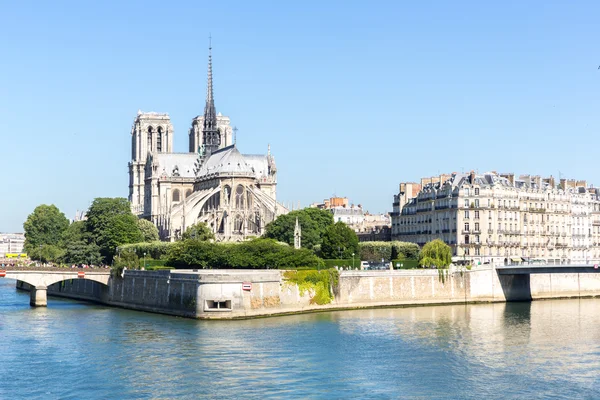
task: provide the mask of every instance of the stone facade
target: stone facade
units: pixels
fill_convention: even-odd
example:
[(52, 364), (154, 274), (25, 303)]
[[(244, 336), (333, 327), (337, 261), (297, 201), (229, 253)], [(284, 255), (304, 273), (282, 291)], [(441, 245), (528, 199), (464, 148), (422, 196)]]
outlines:
[(151, 112), (147, 113), (139, 111), (131, 130), (132, 159), (129, 164), (129, 199), (134, 214), (151, 221), (157, 225), (162, 240), (176, 240), (192, 223), (205, 222), (213, 231), (218, 241), (241, 241), (248, 237), (262, 235), (265, 226), (279, 215), (287, 212), (286, 208), (276, 202), (277, 170), (274, 157), (270, 154), (270, 146), (266, 155), (253, 155), (241, 154), (236, 146), (229, 118), (215, 112), (212, 78), (212, 60), (209, 54), (207, 95), (204, 115), (195, 117), (189, 130), (189, 153), (173, 153), (173, 140), (174, 130), (168, 114)]
[(488, 263), (496, 264), (513, 263), (545, 262), (561, 264), (578, 263), (600, 263), (600, 192), (596, 189), (586, 187), (585, 181), (571, 181), (563, 180), (557, 185), (553, 178), (542, 179), (538, 176), (523, 175), (517, 178), (512, 174), (498, 174), (493, 172), (482, 174), (469, 174), (454, 174), (431, 178), (426, 182), (401, 184), (399, 194), (394, 196), (392, 219), (392, 238), (416, 243), (422, 246), (430, 240), (441, 239), (452, 247), (455, 262)]

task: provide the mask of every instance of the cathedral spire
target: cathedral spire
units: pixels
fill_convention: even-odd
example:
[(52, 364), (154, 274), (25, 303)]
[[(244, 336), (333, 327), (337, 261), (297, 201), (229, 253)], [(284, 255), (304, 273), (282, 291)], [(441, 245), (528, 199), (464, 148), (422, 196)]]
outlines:
[(202, 141), (205, 146), (207, 154), (209, 154), (217, 150), (220, 146), (221, 139), (220, 137), (220, 133), (217, 128), (216, 112), (214, 103), (213, 88), (212, 59), (212, 47), (211, 38), (209, 35), (209, 46), (208, 69), (207, 90), (203, 124), (203, 139)]

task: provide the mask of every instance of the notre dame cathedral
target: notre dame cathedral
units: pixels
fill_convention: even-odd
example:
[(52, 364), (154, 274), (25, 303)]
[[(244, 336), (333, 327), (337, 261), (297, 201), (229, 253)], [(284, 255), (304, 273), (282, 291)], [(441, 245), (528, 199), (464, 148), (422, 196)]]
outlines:
[(229, 118), (216, 113), (213, 94), (212, 56), (209, 48), (207, 97), (203, 115), (193, 118), (189, 133), (189, 153), (177, 153), (173, 151), (173, 138), (174, 130), (168, 114), (138, 111), (131, 130), (131, 160), (129, 164), (129, 199), (134, 214), (153, 222), (158, 228), (161, 240), (175, 241), (192, 223), (203, 222), (214, 232), (217, 241), (240, 241), (252, 236), (258, 236), (264, 233), (265, 226), (279, 215), (287, 213), (287, 209), (276, 202), (277, 167), (269, 149), (267, 155), (246, 155), (239, 152), (232, 138), (232, 130)]

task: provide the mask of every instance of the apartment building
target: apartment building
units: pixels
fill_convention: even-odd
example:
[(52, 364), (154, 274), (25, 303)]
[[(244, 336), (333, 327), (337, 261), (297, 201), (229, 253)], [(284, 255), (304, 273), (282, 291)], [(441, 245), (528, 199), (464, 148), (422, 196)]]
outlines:
[(586, 182), (562, 179), (557, 183), (553, 177), (543, 179), (539, 176), (504, 174), (493, 172), (478, 174), (472, 172), (467, 174), (457, 173), (422, 179), (420, 183), (401, 183), (399, 192), (394, 198), (392, 217), (392, 239), (413, 242), (422, 245), (431, 240), (441, 239), (452, 247), (454, 261), (458, 263), (491, 264), (543, 262), (567, 264), (600, 262), (600, 193), (596, 188), (587, 187)]

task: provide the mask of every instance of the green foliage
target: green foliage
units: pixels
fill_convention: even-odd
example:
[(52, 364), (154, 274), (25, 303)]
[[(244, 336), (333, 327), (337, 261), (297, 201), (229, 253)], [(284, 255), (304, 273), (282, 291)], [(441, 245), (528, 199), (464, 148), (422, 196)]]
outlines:
[(392, 242), (375, 241), (370, 242), (360, 242), (358, 246), (359, 246), (359, 250), (360, 260), (363, 261), (381, 262), (382, 259), (387, 260), (392, 259)]
[(286, 244), (281, 244), (271, 239), (255, 239), (250, 241), (239, 243), (216, 243), (194, 240), (184, 240), (175, 243), (168, 248), (166, 260), (168, 265), (178, 268), (211, 268), (215, 269), (232, 268), (261, 269), (281, 269), (305, 267), (323, 268), (323, 261), (317, 257), (310, 251), (306, 249), (296, 249)]
[(90, 264), (97, 265), (101, 263), (102, 259), (99, 247), (94, 243), (89, 243), (82, 239), (77, 241), (69, 242), (66, 246), (65, 251), (61, 261), (67, 264)]
[(197, 224), (189, 226), (183, 234), (182, 237), (183, 240), (187, 240), (190, 239), (202, 241), (214, 240), (215, 238), (214, 234), (206, 224), (202, 222), (195, 223)]
[[(326, 268), (343, 267), (352, 267), (352, 264), (353, 260), (351, 259), (323, 259)], [(360, 260), (356, 256), (354, 260), (354, 264), (353, 268), (358, 269), (360, 269)]]
[(419, 258), (419, 264), (424, 267), (430, 267), (434, 266), (440, 269), (447, 268), (451, 263), (451, 258), (452, 254), (450, 246), (449, 246), (440, 239), (436, 239), (425, 244), (422, 249)]
[(301, 228), (301, 243), (303, 248), (313, 249), (314, 246), (322, 243), (322, 236), (327, 228), (333, 224), (333, 215), (329, 211), (316, 208), (306, 208), (301, 210), (293, 211), (287, 214), (279, 216), (276, 220), (268, 224), (266, 228), (265, 238), (271, 238), (292, 245), (294, 244), (294, 230), (297, 217)]
[(152, 222), (145, 219), (138, 219), (137, 224), (142, 234), (144, 242), (151, 242), (159, 240), (159, 234), (158, 229)]
[(118, 247), (117, 253), (132, 252), (136, 253), (139, 257), (143, 257), (144, 253), (146, 253), (146, 257), (150, 259), (154, 259), (158, 260), (166, 256), (168, 249), (176, 243), (170, 242), (152, 241), (154, 242), (145, 242), (128, 244), (122, 245)]
[[(43, 205), (36, 206), (33, 212), (27, 218), (23, 225), (25, 234), (24, 250), (34, 259), (38, 259), (36, 255), (42, 256), (40, 250), (40, 246), (48, 245), (59, 246), (62, 235), (66, 231), (69, 226), (69, 221), (61, 211), (54, 205)], [(45, 255), (56, 255), (47, 253), (55, 251), (46, 249)]]
[(117, 247), (123, 244), (141, 242), (143, 237), (137, 223), (138, 219), (131, 213), (129, 202), (123, 198), (96, 198), (90, 207), (87, 213), (86, 230), (91, 236), (92, 241), (99, 246), (104, 262), (110, 263), (116, 252)]
[(397, 241), (388, 242), (378, 241), (373, 241), (369, 242), (360, 242), (359, 247), (360, 259), (363, 261), (371, 261), (380, 262), (382, 258), (386, 261), (394, 259), (417, 259), (419, 254), (419, 247), (417, 244), (413, 243)]
[(419, 246), (415, 243), (396, 241), (392, 241), (392, 259), (418, 259), (420, 251)]
[(75, 221), (69, 225), (67, 229), (63, 232), (60, 243), (62, 248), (66, 248), (70, 244), (76, 242), (82, 241), (86, 241), (89, 237), (85, 229), (85, 221)]
[(44, 244), (37, 248), (33, 248), (29, 255), (31, 259), (38, 260), (45, 263), (55, 262), (59, 262), (65, 251), (56, 245)]
[(356, 233), (343, 222), (340, 221), (332, 225), (328, 226), (322, 236), (321, 253), (324, 258), (333, 258), (337, 257), (344, 258), (350, 258), (354, 255), (358, 255), (358, 239)]
[(321, 305), (328, 304), (333, 300), (333, 294), (332, 289), (336, 289), (339, 284), (339, 274), (337, 270), (333, 269), (326, 270), (318, 271), (313, 270), (303, 271), (286, 271), (284, 274), (284, 278), (288, 284), (296, 284), (300, 290), (300, 294), (303, 295), (308, 292), (312, 292), (313, 296), (310, 300), (310, 304), (317, 304)]

